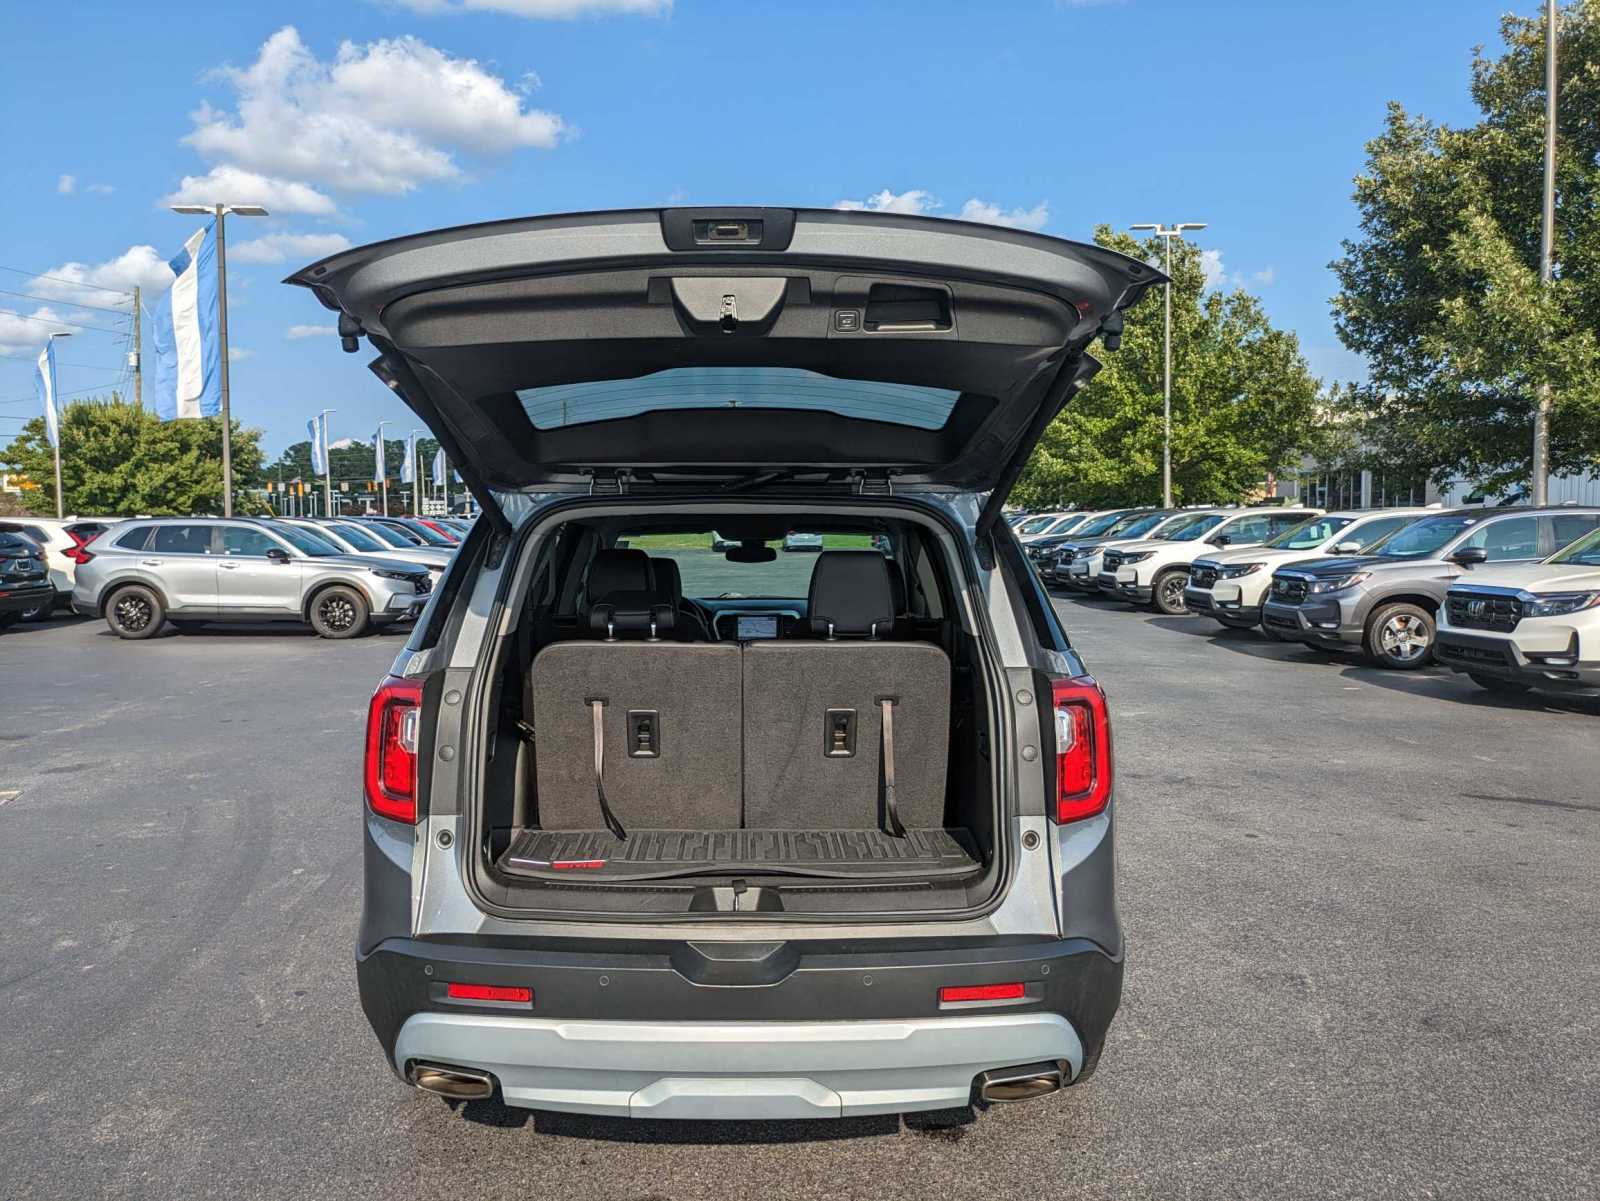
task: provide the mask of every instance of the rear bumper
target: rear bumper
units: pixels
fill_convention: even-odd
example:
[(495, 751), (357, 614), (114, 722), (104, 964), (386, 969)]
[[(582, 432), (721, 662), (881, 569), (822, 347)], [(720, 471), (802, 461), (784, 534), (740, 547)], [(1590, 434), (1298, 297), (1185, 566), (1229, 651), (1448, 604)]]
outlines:
[[(657, 951), (575, 951), (489, 944), (506, 940), (387, 940), (357, 962), (362, 1005), (397, 1073), (414, 1060), (486, 1071), (496, 1076), (507, 1104), (593, 1114), (695, 1118), (833, 1117), (957, 1107), (969, 1103), (973, 1078), (982, 1071), (1044, 1061), (1061, 1061), (1074, 1084), (1092, 1073), (1120, 998), (1123, 963), (1084, 939), (919, 950), (797, 949), (793, 943), (761, 947), (673, 943)], [(458, 1004), (444, 997), (448, 981), (532, 988), (532, 1006)], [(1022, 1000), (940, 1007), (941, 986), (1015, 982), (1026, 986)]]
[(20, 613), (34, 608), (43, 603), (53, 604), (56, 599), (55, 589), (47, 580), (35, 584), (0, 586), (0, 614)]
[[(1578, 659), (1578, 641), (1575, 636), (1568, 650), (1549, 653), (1535, 652), (1539, 657), (1534, 659), (1512, 639), (1440, 629), (1435, 646), (1435, 654), (1440, 662), (1458, 672), (1479, 674), (1521, 683), (1539, 688), (1587, 690), (1600, 689), (1600, 662), (1584, 662)], [(1551, 655), (1560, 662), (1550, 662)]]

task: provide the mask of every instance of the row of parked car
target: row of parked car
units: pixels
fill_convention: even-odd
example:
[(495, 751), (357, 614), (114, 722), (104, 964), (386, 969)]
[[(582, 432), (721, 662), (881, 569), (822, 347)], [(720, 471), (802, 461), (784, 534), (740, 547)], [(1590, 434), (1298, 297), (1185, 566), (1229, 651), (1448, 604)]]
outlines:
[(67, 606), (83, 616), (103, 616), (112, 631), (128, 640), (153, 637), (168, 623), (187, 633), (214, 622), (296, 621), (308, 624), (320, 637), (347, 638), (417, 615), (471, 523), (463, 518), (368, 516), (328, 518), (144, 518), (0, 519), (0, 630)]
[(1258, 628), (1269, 639), (1296, 641), (1328, 654), (1359, 653), (1380, 667), (1410, 671), (1438, 661), (1496, 692), (1600, 689), (1600, 508), (1569, 506), (1482, 508), (1400, 508), (1322, 512), (1311, 508), (1260, 507), (1207, 509), (1146, 509), (1014, 515), (1013, 529), (1046, 585), (1145, 604), (1166, 615), (1198, 614), (1235, 629)]

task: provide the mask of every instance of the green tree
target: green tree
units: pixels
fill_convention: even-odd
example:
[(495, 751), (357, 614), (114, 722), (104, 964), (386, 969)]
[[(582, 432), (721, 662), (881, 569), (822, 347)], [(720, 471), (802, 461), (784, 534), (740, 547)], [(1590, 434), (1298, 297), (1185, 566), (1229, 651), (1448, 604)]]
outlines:
[(1600, 0), (1578, 0), (1558, 17), (1559, 52), (1556, 277), (1548, 289), (1539, 283), (1545, 94), (1543, 19), (1502, 18), (1503, 54), (1492, 58), (1476, 51), (1470, 89), (1482, 118), (1467, 129), (1449, 129), (1390, 103), (1384, 131), (1367, 145), (1367, 167), (1354, 183), (1362, 230), (1332, 266), (1342, 287), (1332, 306), (1343, 343), (1366, 357), (1370, 380), (1345, 399), (1375, 451), (1388, 462), (1426, 465), (1438, 482), (1462, 477), (1500, 490), (1529, 481), (1533, 414), (1541, 384), (1552, 392), (1551, 465), (1560, 474), (1593, 469), (1600, 454), (1600, 270)]
[[(373, 479), (373, 452), (370, 440), (360, 440), (344, 446), (331, 446), (329, 455), (335, 489), (341, 481), (349, 483), (353, 492), (365, 492), (366, 483)], [(309, 440), (301, 440), (286, 447), (275, 461), (264, 468), (265, 478), (275, 482), (281, 477), (285, 482), (299, 477), (309, 486), (322, 478), (311, 468), (311, 445)], [(385, 439), (386, 468), (390, 483), (392, 511), (398, 511), (403, 502), (397, 490), (409, 488), (398, 484), (405, 455), (406, 441), (399, 439)], [(432, 487), (431, 470), (438, 443), (430, 438), (418, 438), (418, 466), (428, 486)]]
[[(201, 514), (222, 512), (221, 425), (218, 419), (162, 421), (153, 413), (112, 393), (108, 398), (71, 402), (60, 411), (64, 511), (99, 514)], [(38, 512), (55, 512), (53, 457), (42, 416), (32, 419), (0, 454), (0, 460), (38, 487), (30, 503)], [(231, 450), (236, 489), (235, 511), (245, 512), (260, 506), (238, 491), (260, 477), (260, 431), (233, 424)]]
[[(1272, 328), (1258, 300), (1241, 289), (1206, 291), (1200, 251), (1179, 241), (1173, 254), (1173, 495), (1178, 503), (1225, 503), (1257, 491), (1269, 475), (1293, 465), (1317, 438), (1318, 384), (1307, 368), (1294, 334)], [(1156, 287), (1128, 312), (1120, 350), (1102, 354), (1103, 369), (1051, 424), (1011, 497), (1029, 505), (1077, 504), (1094, 506), (1160, 502), (1162, 449), (1163, 295)], [(1162, 253), (1154, 238), (1146, 242), (1101, 226), (1094, 235), (1099, 244), (1150, 262)]]

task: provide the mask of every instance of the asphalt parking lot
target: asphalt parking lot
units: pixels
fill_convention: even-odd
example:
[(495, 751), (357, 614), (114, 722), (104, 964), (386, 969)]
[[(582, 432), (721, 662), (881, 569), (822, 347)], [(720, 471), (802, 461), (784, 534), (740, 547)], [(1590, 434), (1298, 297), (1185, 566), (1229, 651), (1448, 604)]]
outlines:
[(351, 959), (359, 907), (358, 786), (365, 697), (402, 642), (394, 634), (329, 644), (297, 631), (229, 631), (120, 643), (99, 622), (57, 621), (0, 635), (0, 912), (0, 1158), (8, 1197), (926, 1198), (931, 1197), (1594, 1197), (1600, 1162), (1600, 702), (1495, 699), (1443, 671), (1390, 676), (1189, 619), (1156, 618), (1107, 602), (1060, 600), (1063, 621), (1112, 696), (1118, 755), (1120, 895), (1130, 945), (1125, 996), (1098, 1076), (1058, 1097), (959, 1120), (737, 1125), (631, 1124), (444, 1103), (409, 1091), (387, 1071), (357, 1005)]

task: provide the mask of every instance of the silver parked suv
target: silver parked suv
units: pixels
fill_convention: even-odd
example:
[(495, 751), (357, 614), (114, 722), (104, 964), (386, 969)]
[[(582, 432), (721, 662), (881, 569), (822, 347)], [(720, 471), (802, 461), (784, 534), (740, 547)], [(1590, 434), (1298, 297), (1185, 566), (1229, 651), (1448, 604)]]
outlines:
[(1262, 615), (1263, 626), (1271, 633), (1327, 651), (1363, 651), (1376, 665), (1397, 669), (1418, 669), (1434, 660), (1437, 615), (1451, 584), (1482, 563), (1529, 563), (1542, 559), (1600, 525), (1600, 508), (1559, 507), (1469, 508), (1446, 511), (1412, 522), (1384, 539), (1364, 555), (1315, 559), (1275, 570)]
[(113, 632), (126, 639), (152, 638), (167, 620), (181, 631), (191, 631), (209, 622), (289, 620), (307, 622), (320, 637), (353, 638), (370, 628), (416, 615), (431, 590), (429, 571), (407, 561), (343, 556), (331, 544), (291, 527), (247, 519), (172, 519), (134, 520), (116, 525), (81, 550), (71, 602), (75, 611), (86, 616), (103, 616)]
[[(365, 779), (365, 890), (356, 961), (361, 1003), (394, 1071), (421, 1090), (542, 1109), (641, 1117), (764, 1119), (886, 1114), (1044, 1096), (1088, 1077), (1120, 999), (1124, 944), (1114, 894), (1112, 747), (1106, 697), (1066, 638), (1001, 509), (1044, 427), (1097, 370), (1090, 344), (1117, 345), (1124, 311), (1163, 278), (1152, 267), (1101, 248), (998, 227), (894, 214), (768, 208), (647, 210), (518, 219), (384, 242), (338, 254), (293, 276), (337, 314), (350, 350), (364, 334), (380, 355), (373, 369), (435, 433), (483, 510), (369, 709)], [(774, 546), (797, 532), (819, 535), (819, 554), (782, 556)]]

